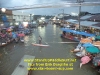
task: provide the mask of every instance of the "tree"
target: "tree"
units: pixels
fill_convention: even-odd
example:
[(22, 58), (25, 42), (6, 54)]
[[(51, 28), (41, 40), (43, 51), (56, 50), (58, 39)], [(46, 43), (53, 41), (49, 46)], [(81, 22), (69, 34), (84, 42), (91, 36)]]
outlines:
[(80, 16), (84, 16), (91, 13), (88, 12), (80, 12), (79, 14)]

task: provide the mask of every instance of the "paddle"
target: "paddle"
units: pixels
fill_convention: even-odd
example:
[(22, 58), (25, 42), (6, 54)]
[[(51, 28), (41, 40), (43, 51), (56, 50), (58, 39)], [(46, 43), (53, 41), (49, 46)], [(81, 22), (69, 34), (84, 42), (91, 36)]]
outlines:
[(42, 39), (43, 42), (48, 45), (49, 44)]
[(48, 43), (43, 40), (42, 40), (44, 43), (48, 45)]

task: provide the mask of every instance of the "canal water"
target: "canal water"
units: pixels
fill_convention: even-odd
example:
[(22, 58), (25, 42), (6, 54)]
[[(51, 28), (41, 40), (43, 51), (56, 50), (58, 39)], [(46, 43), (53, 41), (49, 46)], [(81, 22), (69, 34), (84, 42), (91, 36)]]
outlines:
[[(39, 58), (43, 59), (44, 58), (48, 59), (49, 58), (53, 59), (60, 58), (62, 59), (75, 58), (77, 59), (73, 66), (73, 70), (67, 71), (61, 71), (57, 70), (53, 71), (49, 71), (45, 70), (41, 71), (36, 70), (32, 71), (32, 75), (99, 75), (91, 66), (90, 64), (83, 65), (81, 69), (79, 65), (80, 63), (80, 59), (75, 57), (75, 55), (69, 51), (73, 49), (77, 46), (77, 43), (68, 43), (64, 44), (58, 43), (56, 42), (72, 42), (72, 41), (65, 39), (64, 39), (60, 37), (61, 31), (59, 27), (55, 25), (48, 24), (47, 26), (43, 27), (38, 27), (37, 29), (33, 29), (33, 33), (29, 35), (25, 36), (25, 43), (20, 43), (22, 42), (16, 43), (11, 43), (8, 45), (4, 47), (1, 47), (0, 50), (0, 75), (11, 75), (14, 70), (20, 61), (23, 56), (26, 55), (32, 55), (36, 57), (34, 58)], [(38, 43), (38, 40), (39, 34), (42, 38), (42, 43), (44, 44), (48, 44), (51, 46), (47, 47), (37, 47), (32, 45), (31, 43)]]

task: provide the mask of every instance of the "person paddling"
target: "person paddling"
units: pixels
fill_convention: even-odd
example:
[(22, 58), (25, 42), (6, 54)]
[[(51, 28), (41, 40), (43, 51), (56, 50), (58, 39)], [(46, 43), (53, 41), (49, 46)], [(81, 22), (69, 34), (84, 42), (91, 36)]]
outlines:
[(42, 42), (42, 38), (43, 37), (39, 36), (39, 44), (43, 43)]

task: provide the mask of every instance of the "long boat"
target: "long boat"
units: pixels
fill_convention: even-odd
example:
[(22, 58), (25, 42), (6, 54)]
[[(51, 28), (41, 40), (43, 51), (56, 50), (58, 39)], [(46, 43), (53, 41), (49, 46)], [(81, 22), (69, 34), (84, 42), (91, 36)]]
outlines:
[(61, 32), (62, 31), (61, 37), (66, 38), (72, 40), (80, 42), (78, 41), (80, 41), (82, 36), (89, 37), (95, 37), (95, 34), (92, 34), (80, 31), (72, 30), (68, 28), (61, 28)]

